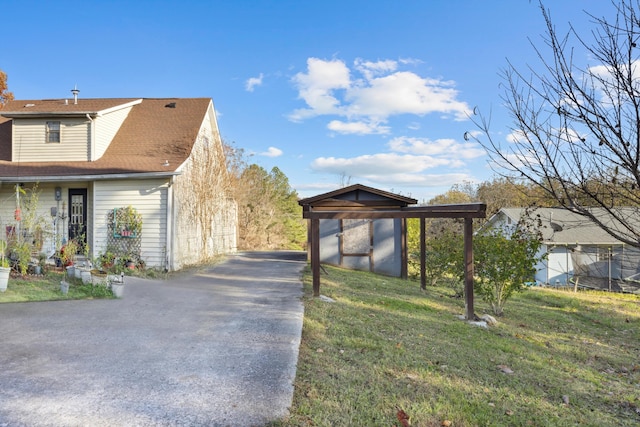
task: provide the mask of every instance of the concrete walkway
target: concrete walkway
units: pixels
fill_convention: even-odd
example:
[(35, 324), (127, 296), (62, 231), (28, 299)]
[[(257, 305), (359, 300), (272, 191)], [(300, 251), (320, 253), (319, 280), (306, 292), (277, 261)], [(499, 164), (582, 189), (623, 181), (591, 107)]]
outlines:
[(305, 254), (298, 252), (250, 252), (230, 256), (224, 263), (196, 274), (164, 282), (128, 278), (124, 298), (119, 300), (70, 301), (0, 304), (0, 426), (260, 426), (286, 415), (291, 402), (303, 317), (301, 271), (305, 263)]

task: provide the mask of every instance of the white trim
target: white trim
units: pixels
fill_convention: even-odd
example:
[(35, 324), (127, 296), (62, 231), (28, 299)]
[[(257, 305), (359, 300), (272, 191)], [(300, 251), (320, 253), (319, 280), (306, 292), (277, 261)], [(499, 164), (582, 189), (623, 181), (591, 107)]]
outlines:
[(127, 174), (121, 174), (85, 175), (77, 175), (53, 176), (26, 176), (22, 177), (18, 176), (14, 177), (5, 177), (0, 180), (0, 185), (5, 182), (9, 183), (24, 182), (58, 182), (81, 181), (87, 181), (121, 179), (141, 179), (165, 177), (169, 177), (182, 174), (177, 171), (175, 172), (151, 172)]

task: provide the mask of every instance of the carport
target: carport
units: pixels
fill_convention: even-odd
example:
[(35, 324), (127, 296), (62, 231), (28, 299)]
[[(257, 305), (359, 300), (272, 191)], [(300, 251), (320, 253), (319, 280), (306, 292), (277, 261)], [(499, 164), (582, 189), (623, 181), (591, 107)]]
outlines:
[[(486, 218), (486, 204), (481, 203), (456, 204), (421, 206), (403, 206), (397, 207), (381, 206), (379, 201), (366, 199), (358, 200), (349, 200), (333, 199), (329, 197), (315, 197), (302, 200), (299, 202), (303, 209), (303, 218), (308, 219), (310, 223), (309, 232), (310, 256), (313, 280), (313, 293), (316, 297), (320, 296), (320, 219), (368, 219), (391, 218), (399, 219), (420, 218), (420, 266), (421, 285), (426, 287), (426, 218), (464, 218), (464, 248), (465, 318), (470, 321), (475, 319), (474, 307), (473, 218)], [(355, 188), (366, 189), (368, 188), (357, 184), (349, 189)]]

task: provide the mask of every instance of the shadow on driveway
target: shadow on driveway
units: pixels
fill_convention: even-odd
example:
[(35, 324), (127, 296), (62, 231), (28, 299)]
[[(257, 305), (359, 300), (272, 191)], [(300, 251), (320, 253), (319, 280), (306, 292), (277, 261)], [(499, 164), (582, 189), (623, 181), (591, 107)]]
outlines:
[(194, 274), (170, 281), (154, 281), (127, 277), (124, 299), (0, 304), (0, 323), (3, 337), (0, 349), (0, 426), (199, 426), (259, 426), (287, 415), (291, 402), (303, 317), (301, 271), (307, 260), (304, 252), (251, 252), (230, 255), (226, 261)]

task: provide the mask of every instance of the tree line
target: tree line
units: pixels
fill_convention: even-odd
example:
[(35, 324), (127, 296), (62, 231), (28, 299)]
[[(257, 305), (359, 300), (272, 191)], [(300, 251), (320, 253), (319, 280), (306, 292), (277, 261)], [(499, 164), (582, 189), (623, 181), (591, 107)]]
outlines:
[(302, 249), (306, 247), (307, 233), (306, 222), (302, 217), (302, 209), (298, 204), (298, 194), (291, 186), (287, 177), (281, 169), (274, 167), (269, 171), (254, 163), (250, 163), (250, 159), (241, 148), (236, 147), (233, 143), (224, 143), (224, 148), (230, 182), (230, 188), (238, 207), (238, 248), (242, 250), (281, 249)]

